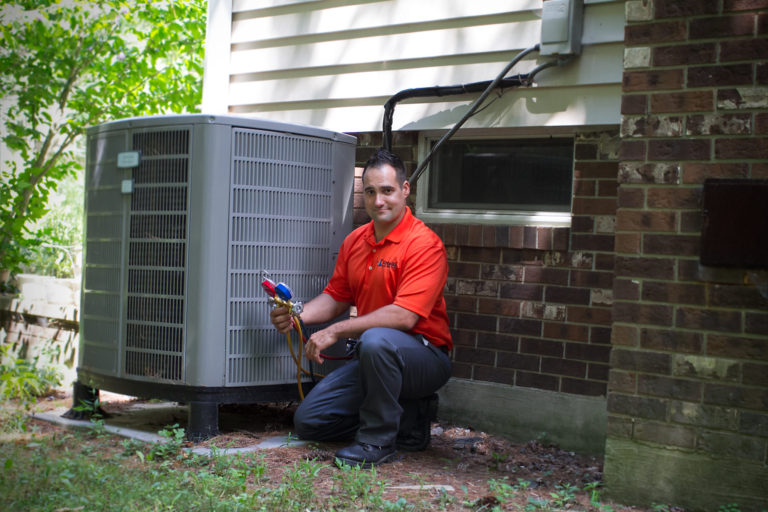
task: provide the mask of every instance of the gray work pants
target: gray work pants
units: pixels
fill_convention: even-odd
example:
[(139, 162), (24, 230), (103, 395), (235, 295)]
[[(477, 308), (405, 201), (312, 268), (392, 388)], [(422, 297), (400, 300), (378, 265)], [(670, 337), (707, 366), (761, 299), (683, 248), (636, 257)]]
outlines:
[(296, 432), (301, 439), (327, 441), (350, 439), (354, 436), (358, 442), (381, 446), (394, 445), (403, 409), (397, 400), (421, 398), (433, 394), (448, 381), (451, 373), (451, 364), (448, 355), (440, 349), (402, 331), (388, 328), (374, 328), (363, 332), (357, 347), (357, 359), (333, 371), (318, 383), (299, 406), (294, 417)]

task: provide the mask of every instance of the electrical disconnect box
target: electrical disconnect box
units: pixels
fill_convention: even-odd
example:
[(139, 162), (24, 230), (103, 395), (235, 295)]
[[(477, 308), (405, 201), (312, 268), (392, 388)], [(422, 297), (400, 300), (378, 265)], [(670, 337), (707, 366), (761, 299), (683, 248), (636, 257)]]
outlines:
[(549, 55), (572, 55), (579, 54), (581, 50), (581, 41), (584, 9), (583, 0), (544, 0), (542, 10), (540, 54), (544, 56)]

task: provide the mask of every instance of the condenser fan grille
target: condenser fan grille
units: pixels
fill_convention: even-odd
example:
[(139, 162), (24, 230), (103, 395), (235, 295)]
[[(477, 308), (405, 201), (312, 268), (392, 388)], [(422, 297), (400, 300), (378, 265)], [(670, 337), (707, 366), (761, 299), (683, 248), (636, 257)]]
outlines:
[(141, 153), (141, 163), (133, 172), (134, 189), (130, 200), (128, 251), (128, 274), (126, 312), (125, 374), (151, 380), (183, 381), (184, 377), (184, 331), (188, 204), (189, 160), (189, 130), (167, 130), (133, 133), (133, 150)]

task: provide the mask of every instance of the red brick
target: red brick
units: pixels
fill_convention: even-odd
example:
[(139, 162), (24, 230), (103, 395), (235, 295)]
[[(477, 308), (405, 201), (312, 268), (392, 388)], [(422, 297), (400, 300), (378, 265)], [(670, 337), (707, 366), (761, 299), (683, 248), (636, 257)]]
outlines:
[(576, 143), (574, 146), (574, 158), (577, 160), (593, 160), (597, 159), (597, 154), (598, 147), (596, 143)]
[(610, 345), (611, 339), (612, 330), (610, 327), (606, 327), (592, 326), (590, 329), (590, 344), (606, 345)]
[(472, 379), (472, 365), (467, 364), (463, 363), (453, 362), (452, 367), (451, 375), (455, 378), (468, 379)]
[(548, 286), (545, 291), (545, 296), (544, 301), (548, 303), (560, 303), (569, 304), (588, 305), (590, 302), (590, 298), (591, 294), (589, 289), (583, 288), (560, 287), (554, 286)]
[(749, 172), (749, 168), (748, 164), (734, 163), (685, 163), (683, 170), (683, 183), (688, 184), (703, 184), (707, 178), (743, 178), (748, 177)]
[(609, 414), (618, 414), (632, 417), (633, 429), (635, 428), (636, 418), (641, 418), (656, 419), (662, 421), (666, 418), (667, 401), (655, 398), (623, 395), (616, 393), (609, 393), (607, 402), (607, 406)]
[(639, 233), (617, 233), (615, 236), (615, 245), (614, 245), (616, 253), (636, 255), (641, 253), (642, 243), (642, 235)]
[(596, 180), (574, 180), (574, 196), (594, 196), (596, 191)]
[(741, 331), (741, 311), (731, 311), (700, 309), (689, 307), (679, 307), (676, 312), (676, 317), (675, 326), (681, 328), (720, 331), (737, 332)]
[(468, 225), (468, 245), (473, 246), (483, 246), (482, 227), (481, 225)]
[(646, 156), (646, 150), (647, 146), (645, 141), (635, 141), (623, 140), (620, 147), (619, 158), (624, 161), (630, 160), (639, 161), (645, 160)]
[(636, 326), (630, 325), (619, 325), (617, 324), (612, 326), (611, 339), (611, 344), (614, 346), (622, 346), (633, 347), (637, 346), (638, 340), (638, 330)]
[(700, 236), (646, 234), (643, 237), (643, 254), (652, 255), (698, 256), (700, 251)]
[(712, 1), (690, 0), (677, 0), (673, 1), (667, 1), (655, 2), (654, 6), (655, 8), (654, 14), (656, 19), (670, 18), (675, 17), (689, 17), (717, 13), (717, 3)]
[(702, 224), (702, 216), (700, 211), (684, 211), (680, 213), (680, 233), (699, 233), (700, 235)]
[(728, 335), (716, 335), (712, 334), (707, 337), (707, 355), (718, 357), (755, 360), (768, 361), (768, 339), (762, 338), (745, 338)]
[(602, 197), (611, 197), (616, 198), (617, 194), (618, 186), (618, 182), (614, 180), (599, 180), (598, 183), (598, 195)]
[(473, 297), (465, 297), (447, 296), (445, 297), (447, 308), (448, 310), (453, 312), (457, 311), (468, 312), (475, 312), (477, 307), (477, 299)]
[(595, 270), (602, 271), (613, 271), (615, 267), (615, 255), (611, 254), (597, 253), (595, 256)]
[(709, 304), (714, 307), (724, 307), (744, 309), (763, 310), (768, 310), (768, 299), (761, 294), (756, 286), (728, 285), (715, 284), (709, 287)]
[(618, 191), (617, 206), (620, 208), (642, 208), (645, 204), (645, 188), (622, 186)]
[(460, 253), (460, 260), (466, 262), (497, 263), (500, 261), (500, 251), (496, 249), (462, 247)]
[(768, 0), (724, 0), (724, 6), (723, 8), (724, 12), (740, 11), (762, 9), (768, 8)]
[(478, 344), (478, 348), (511, 352), (517, 352), (519, 345), (519, 337), (496, 333), (484, 333), (479, 337)]
[(594, 217), (588, 216), (572, 216), (571, 231), (575, 233), (592, 233), (594, 230)]
[(594, 362), (608, 362), (610, 353), (610, 345), (596, 345), (580, 343), (567, 343), (565, 349), (565, 355), (566, 359)]
[(693, 67), (689, 68), (687, 74), (687, 87), (691, 88), (730, 85), (751, 85), (753, 81), (752, 64), (737, 64), (735, 65)]
[(643, 304), (622, 302), (618, 302), (614, 305), (613, 312), (613, 318), (615, 322), (665, 326), (672, 326), (674, 313), (673, 306), (669, 305)]
[(755, 114), (755, 134), (768, 134), (768, 112), (764, 112)]
[(698, 44), (691, 44), (664, 46), (653, 48), (652, 52), (652, 62), (654, 66), (695, 65), (713, 63), (716, 61), (716, 48), (714, 43), (702, 43)]
[(508, 247), (518, 248), (522, 248), (523, 246), (524, 231), (522, 226), (509, 226), (508, 238), (509, 240)]
[(628, 92), (634, 92), (650, 90), (671, 89), (680, 89), (683, 84), (683, 69), (667, 69), (669, 70), (639, 71), (624, 72), (623, 79), (623, 91)]
[(620, 184), (625, 184), (629, 183), (642, 184), (654, 183), (659, 184), (678, 184), (680, 181), (680, 166), (676, 163), (651, 163), (637, 164), (630, 162), (622, 162), (620, 166), (618, 180)]
[(543, 297), (543, 286), (539, 285), (519, 284), (503, 284), (500, 291), (500, 297), (521, 300), (541, 301)]
[(714, 384), (706, 384), (704, 390), (704, 394), (703, 403), (721, 405), (732, 407), (762, 410), (768, 409), (768, 390), (761, 388), (747, 388), (736, 385)]
[(564, 353), (564, 343), (558, 341), (544, 340), (536, 338), (522, 338), (520, 342), (520, 352), (524, 354), (540, 355), (545, 356), (563, 357)]
[(678, 399), (695, 402), (700, 400), (702, 393), (702, 384), (696, 381), (655, 375), (640, 374), (638, 377), (638, 394)]
[(604, 272), (584, 270), (571, 270), (570, 286), (583, 287), (602, 289), (612, 289), (613, 285), (613, 274), (610, 272)]
[(715, 157), (721, 159), (764, 159), (768, 153), (768, 137), (755, 137), (744, 139), (717, 139), (715, 143)]
[(703, 334), (696, 332), (677, 330), (664, 329), (642, 328), (640, 336), (640, 344), (643, 348), (673, 352), (697, 354), (702, 353), (703, 345)]
[(462, 329), (497, 332), (497, 317), (489, 315), (481, 315), (465, 313), (459, 313), (457, 316), (457, 328)]
[(706, 115), (692, 115), (687, 117), (687, 135), (721, 135), (725, 134), (746, 135), (750, 134), (752, 125), (750, 114), (710, 114)]
[(656, 139), (649, 141), (648, 147), (648, 154), (649, 160), (708, 160), (710, 157), (711, 145), (709, 140), (695, 139)]
[(629, 46), (634, 45), (680, 41), (685, 40), (686, 34), (686, 29), (685, 22), (681, 21), (673, 21), (671, 22), (645, 23), (643, 24), (625, 26), (625, 45)]
[(569, 248), (570, 228), (553, 228), (552, 233), (552, 246), (553, 250), (560, 251), (567, 251)]
[(648, 211), (626, 210), (622, 209), (617, 212), (617, 221), (616, 228), (620, 231), (676, 231), (677, 217), (675, 212), (665, 211)]
[(515, 353), (503, 352), (499, 352), (497, 356), (497, 366), (505, 368), (534, 371), (538, 371), (540, 367), (540, 357)]
[(755, 17), (753, 14), (738, 14), (738, 15), (693, 19), (690, 22), (689, 40), (702, 39), (709, 39), (754, 35)]
[(612, 391), (618, 391), (632, 394), (636, 394), (637, 384), (637, 374), (633, 372), (628, 372), (611, 369), (609, 375), (609, 379), (608, 388)]
[(768, 34), (768, 14), (762, 12), (758, 14), (757, 31), (757, 35), (762, 36)]
[[(499, 280), (521, 282), (523, 279), (523, 267), (520, 265), (516, 265), (482, 264), (480, 267), (479, 278), (487, 280)], [(461, 276), (464, 277), (479, 277), (476, 275), (472, 276)]]
[(624, 277), (635, 277), (657, 279), (674, 279), (675, 259), (643, 257), (616, 257), (616, 275)]
[[(486, 315), (511, 316), (519, 316), (520, 312), (520, 303), (519, 301), (490, 298), (480, 298), (478, 305), (477, 312)], [(475, 312), (471, 308), (464, 311)]]
[(631, 95), (627, 94), (622, 96), (621, 103), (621, 115), (645, 114), (647, 112), (648, 96), (643, 94), (635, 94)]
[(552, 322), (545, 322), (543, 326), (543, 336), (547, 338), (562, 339), (576, 341), (588, 341), (589, 332), (589, 328), (583, 325)]
[(521, 319), (505, 317), (501, 317), (499, 320), (499, 332), (532, 336), (541, 336), (542, 324), (541, 320), (529, 319)]
[(640, 299), (640, 285), (639, 281), (632, 279), (622, 279), (616, 278), (614, 281), (613, 290), (614, 300), (621, 300), (636, 301)]
[(768, 179), (768, 163), (753, 163), (752, 165), (751, 178), (756, 179)]
[(618, 168), (618, 162), (580, 162), (582, 161), (574, 163), (574, 175), (575, 179), (595, 179), (614, 178), (617, 176)]
[(720, 62), (741, 61), (751, 61), (764, 59), (768, 52), (768, 40), (764, 39), (753, 39), (749, 40), (727, 41), (720, 42)]
[(453, 350), (454, 356), (454, 360), (458, 362), (489, 365), (493, 365), (495, 361), (496, 355), (496, 351), (472, 349), (461, 347), (457, 347)]
[(475, 263), (449, 262), (449, 270), (448, 275), (451, 277), (468, 278), (472, 278), (476, 279), (479, 278), (480, 269), (480, 265)]
[(605, 382), (596, 382), (588, 380), (575, 379), (571, 378), (563, 378), (561, 385), (561, 392), (566, 393), (589, 396), (605, 396), (607, 391)]
[(575, 215), (613, 215), (616, 211), (616, 198), (590, 198), (576, 197), (573, 199), (572, 212)]
[(576, 306), (568, 306), (567, 320), (570, 322), (606, 325), (611, 325), (612, 321), (612, 314), (609, 308), (588, 307)]
[(756, 85), (768, 85), (768, 63), (758, 63), (756, 66)]
[(567, 269), (561, 269), (546, 267), (534, 267), (530, 266), (524, 268), (524, 282), (527, 283), (553, 284), (558, 285), (567, 285), (569, 272)]
[(764, 313), (755, 313), (747, 312), (745, 320), (745, 332), (751, 334), (768, 334), (768, 314)]
[(541, 371), (544, 373), (559, 375), (573, 377), (586, 377), (586, 373), (587, 365), (583, 362), (568, 360), (560, 358), (553, 358), (543, 357), (541, 363)]
[(643, 283), (642, 294), (643, 301), (670, 303), (674, 304), (705, 305), (705, 285), (654, 281), (647, 281)]
[(714, 107), (714, 100), (712, 91), (690, 91), (686, 92), (656, 93), (651, 96), (650, 111), (654, 113), (693, 112), (713, 111)]
[(666, 375), (671, 374), (672, 360), (672, 354), (658, 353), (620, 348), (614, 347), (610, 357), (611, 363), (613, 369), (622, 370), (644, 372)]
[(694, 209), (699, 208), (701, 197), (701, 189), (697, 187), (696, 188), (686, 187), (652, 187), (647, 189), (647, 208), (681, 209)]
[(614, 239), (613, 235), (580, 235), (572, 234), (571, 247), (573, 251), (605, 251), (609, 252), (613, 251), (614, 245)]

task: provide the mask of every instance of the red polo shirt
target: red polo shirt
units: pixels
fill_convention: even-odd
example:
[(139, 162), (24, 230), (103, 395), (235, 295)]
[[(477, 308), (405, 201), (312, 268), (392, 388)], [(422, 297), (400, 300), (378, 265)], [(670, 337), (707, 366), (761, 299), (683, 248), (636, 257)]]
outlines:
[(373, 221), (354, 230), (341, 245), (334, 272), (324, 292), (336, 300), (353, 304), (361, 316), (387, 305), (395, 304), (417, 314), (419, 318), (411, 333), (420, 334), (435, 345), (452, 349), (452, 344), (443, 294), (448, 268), (445, 248), (439, 237), (406, 208), (402, 221), (383, 239), (376, 243)]

